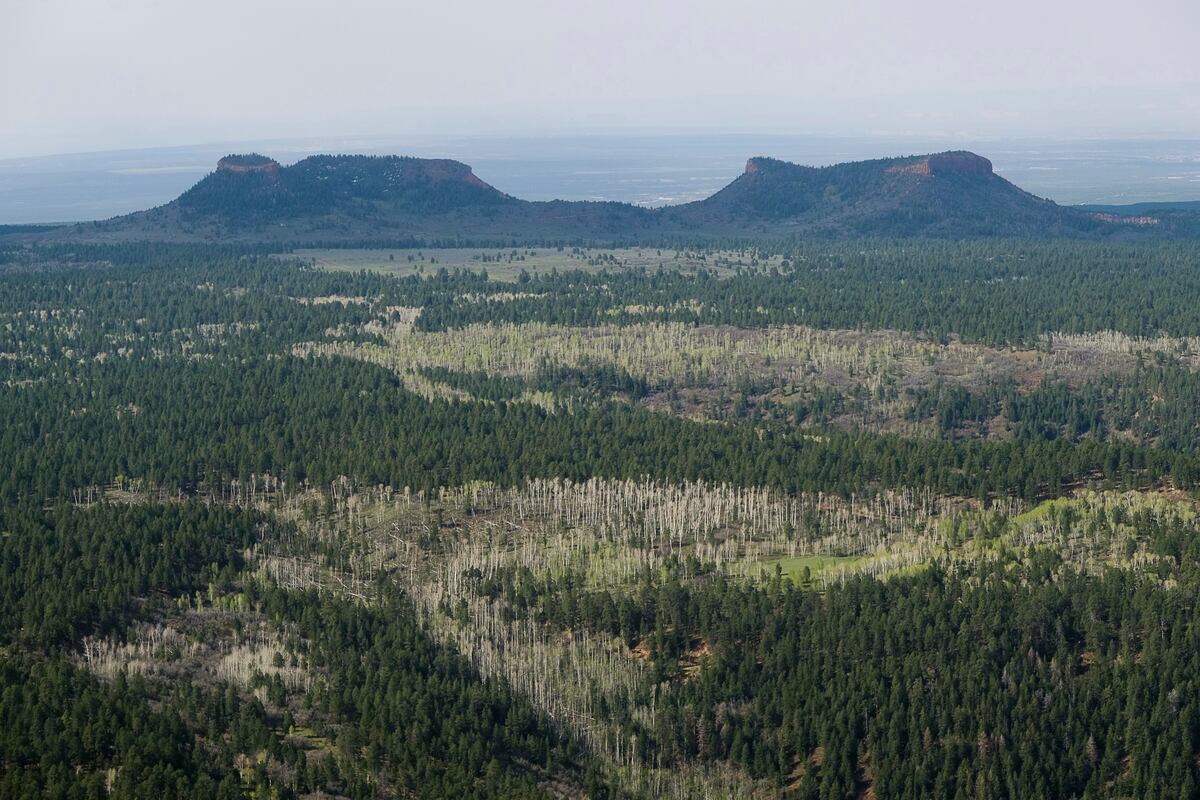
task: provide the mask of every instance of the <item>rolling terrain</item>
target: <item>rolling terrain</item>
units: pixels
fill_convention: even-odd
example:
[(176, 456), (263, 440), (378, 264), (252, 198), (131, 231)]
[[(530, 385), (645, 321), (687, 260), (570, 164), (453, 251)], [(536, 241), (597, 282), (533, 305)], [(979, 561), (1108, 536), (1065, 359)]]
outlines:
[[(1200, 568), (1200, 340), (1198, 252), (1192, 243), (996, 239), (816, 241), (736, 248), (562, 246), (273, 250), (276, 244), (0, 243), (0, 569), (0, 796), (125, 798), (602, 800), (896, 797), (1192, 797), (1197, 777)], [(258, 158), (235, 160), (172, 213), (221, 214), (224, 183), (252, 188), (248, 209), (278, 223), (296, 188), (327, 174), (325, 195), (301, 194), (311, 213), (337, 214), (367, 194), (395, 208), (521, 207), (451, 164), (394, 162), (386, 182), (371, 170), (342, 186), (317, 162), (292, 176)], [(810, 172), (784, 170), (787, 208), (756, 207), (758, 172), (701, 211), (719, 224), (742, 215), (802, 216)], [(879, 187), (846, 198), (867, 219)], [(922, 174), (863, 171), (881, 186)], [(936, 172), (944, 165), (918, 159), (891, 166)]]

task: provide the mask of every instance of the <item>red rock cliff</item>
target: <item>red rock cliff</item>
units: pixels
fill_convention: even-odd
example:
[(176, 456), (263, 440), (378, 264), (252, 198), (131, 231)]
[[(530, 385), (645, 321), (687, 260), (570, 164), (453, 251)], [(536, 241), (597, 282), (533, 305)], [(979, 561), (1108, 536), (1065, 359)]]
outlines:
[(992, 174), (992, 163), (988, 159), (973, 153), (964, 151), (953, 151), (931, 155), (913, 163), (889, 168), (888, 172), (911, 174), (923, 176), (938, 175), (971, 175), (986, 176)]
[(255, 158), (236, 156), (228, 156), (218, 160), (217, 172), (246, 173), (262, 173), (277, 175), (280, 169), (280, 165), (272, 159), (261, 157)]

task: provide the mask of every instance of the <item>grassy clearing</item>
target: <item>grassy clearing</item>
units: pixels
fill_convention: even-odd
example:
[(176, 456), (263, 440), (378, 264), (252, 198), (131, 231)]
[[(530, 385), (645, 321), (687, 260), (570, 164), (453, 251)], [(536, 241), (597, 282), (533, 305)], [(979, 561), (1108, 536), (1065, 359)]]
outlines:
[(821, 579), (824, 573), (836, 572), (838, 568), (851, 568), (864, 559), (859, 556), (843, 556), (808, 555), (778, 559), (766, 563), (768, 573), (773, 573), (777, 567), (781, 570), (783, 575), (789, 578), (797, 585), (805, 585), (808, 581)]
[(1025, 512), (1014, 517), (1011, 522), (1018, 527), (1028, 526), (1051, 519), (1057, 508), (1058, 509), (1077, 505), (1066, 499), (1051, 499), (1043, 502)]

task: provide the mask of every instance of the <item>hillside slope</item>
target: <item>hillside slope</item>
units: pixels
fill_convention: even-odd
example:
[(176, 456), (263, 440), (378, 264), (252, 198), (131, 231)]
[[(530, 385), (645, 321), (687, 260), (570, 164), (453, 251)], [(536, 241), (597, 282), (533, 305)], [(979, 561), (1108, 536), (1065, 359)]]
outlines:
[(961, 238), (985, 236), (1080, 237), (1092, 238), (1196, 235), (1200, 214), (1128, 215), (1064, 207), (1030, 194), (994, 173), (990, 160), (964, 150), (943, 153), (811, 167), (763, 157), (749, 159), (744, 173), (711, 197), (692, 203), (654, 210), (616, 202), (527, 201), (510, 196), (479, 179), (466, 164), (451, 160), (385, 156), (313, 156), (287, 167), (259, 154), (226, 156), (214, 171), (172, 202), (144, 212), (31, 235), (62, 240), (116, 240), (318, 242), (341, 243), (412, 239), (428, 241), (520, 241), (579, 239), (618, 241), (715, 237), (873, 236)]
[(259, 154), (225, 156), (215, 170), (173, 201), (156, 208), (104, 221), (61, 229), (54, 239), (104, 240), (335, 242), (487, 237), (513, 239), (576, 236), (585, 231), (595, 235), (613, 235), (650, 222), (647, 210), (620, 203), (531, 203), (503, 193), (476, 177), (468, 165), (452, 160), (386, 156), (311, 156), (287, 167)]
[(829, 235), (968, 236), (1018, 235), (1087, 235), (1101, 233), (1114, 225), (1027, 193), (994, 173), (990, 161), (971, 152), (959, 151), (922, 156), (846, 163), (823, 167), (802, 166), (769, 158), (751, 158), (743, 175), (707, 199), (669, 210), (665, 213), (695, 226), (719, 229), (759, 228), (773, 231)]

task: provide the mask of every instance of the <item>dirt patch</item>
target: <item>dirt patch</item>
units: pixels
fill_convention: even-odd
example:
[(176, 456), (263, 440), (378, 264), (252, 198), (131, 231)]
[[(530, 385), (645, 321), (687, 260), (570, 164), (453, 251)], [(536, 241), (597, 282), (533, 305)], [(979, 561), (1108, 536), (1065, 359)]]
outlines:
[(699, 638), (690, 641), (688, 647), (679, 660), (684, 682), (690, 681), (700, 673), (704, 660), (711, 655), (712, 651), (707, 642)]

